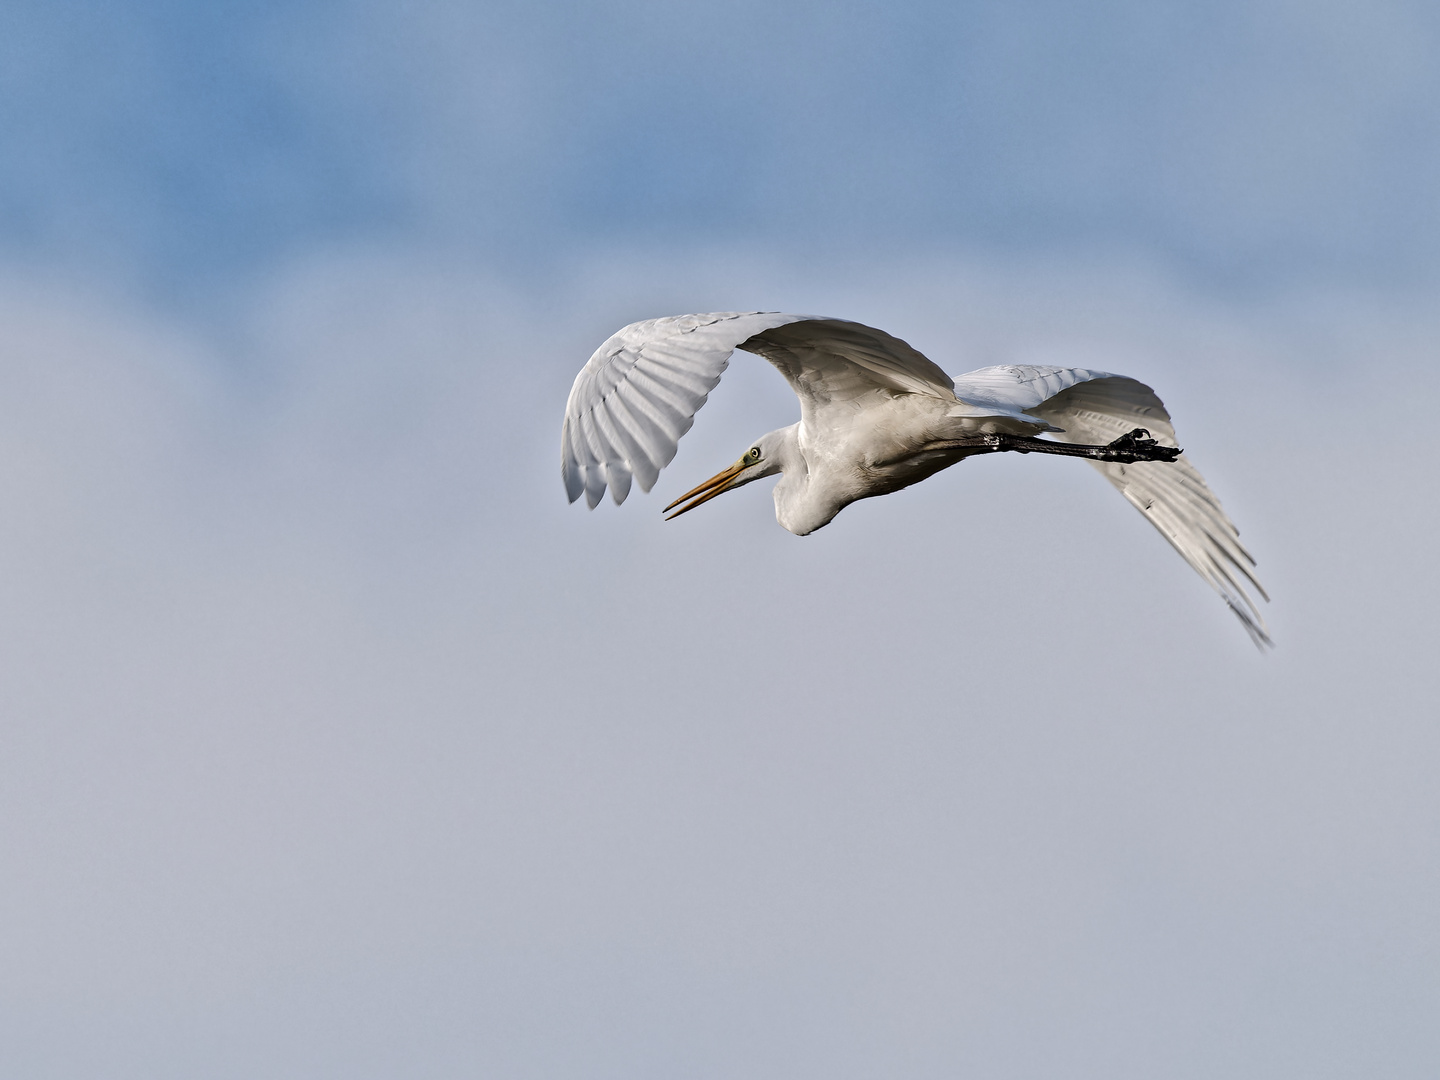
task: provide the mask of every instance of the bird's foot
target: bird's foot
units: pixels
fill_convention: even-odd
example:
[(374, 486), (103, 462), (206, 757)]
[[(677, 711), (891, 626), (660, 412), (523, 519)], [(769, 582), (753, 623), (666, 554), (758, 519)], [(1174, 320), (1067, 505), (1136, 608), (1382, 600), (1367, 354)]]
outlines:
[(1101, 460), (1129, 463), (1144, 461), (1159, 461), (1174, 462), (1182, 452), (1179, 448), (1160, 445), (1150, 434), (1149, 430), (1142, 428), (1136, 428), (1103, 447), (1102, 454), (1095, 455)]

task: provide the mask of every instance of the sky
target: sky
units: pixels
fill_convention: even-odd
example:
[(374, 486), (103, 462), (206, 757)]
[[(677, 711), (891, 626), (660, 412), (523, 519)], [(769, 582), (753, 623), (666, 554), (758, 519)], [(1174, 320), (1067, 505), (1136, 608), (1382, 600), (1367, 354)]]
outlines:
[[(1440, 756), (1435, 487), (1421, 425), (1438, 391), (1440, 15), (1425, 3), (513, 3), (9, 3), (0, 8), (0, 979), (0, 1074), (38, 1078), (727, 1077), (1432, 1078), (1440, 1066)], [(1276, 648), (1261, 654), (1206, 586), (1091, 469), (1030, 455), (972, 462), (891, 497), (860, 503), (803, 540), (780, 530), (763, 483), (667, 524), (658, 509), (796, 414), (794, 399), (764, 361), (740, 353), (652, 494), (590, 512), (564, 502), (557, 431), (569, 383), (595, 346), (629, 320), (684, 311), (809, 311), (883, 326), (955, 374), (992, 362), (1062, 363), (1121, 372), (1153, 384), (1259, 563)]]

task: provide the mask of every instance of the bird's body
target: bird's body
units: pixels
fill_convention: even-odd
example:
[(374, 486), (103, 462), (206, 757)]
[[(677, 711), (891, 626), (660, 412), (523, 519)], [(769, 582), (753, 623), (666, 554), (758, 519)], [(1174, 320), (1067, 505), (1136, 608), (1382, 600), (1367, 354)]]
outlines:
[(769, 457), (778, 462), (781, 477), (774, 490), (777, 521), (793, 534), (805, 536), (829, 523), (845, 506), (859, 499), (889, 494), (919, 482), (977, 451), (934, 446), (970, 433), (946, 413), (943, 400), (916, 395), (886, 396), (866, 408), (840, 411), (826, 418), (828, 423), (806, 425), (803, 421), (773, 433), (779, 437)]
[(1012, 365), (984, 368), (954, 380), (905, 342), (857, 322), (774, 313), (720, 313), (649, 320), (626, 326), (598, 349), (574, 382), (562, 431), (562, 473), (571, 502), (584, 494), (593, 509), (608, 486), (617, 505), (627, 497), (632, 477), (648, 492), (738, 347), (765, 357), (784, 375), (801, 402), (801, 420), (760, 437), (739, 461), (667, 507), (681, 514), (733, 487), (779, 473), (774, 495), (778, 523), (799, 536), (821, 529), (852, 501), (899, 491), (973, 455), (1007, 450), (1086, 456), (1221, 594), (1258, 642), (1269, 642), (1264, 622), (1245, 585), (1263, 595), (1237, 533), (1198, 473), (1178, 450), (1166, 409), (1150, 388), (1132, 379), (1087, 369)]

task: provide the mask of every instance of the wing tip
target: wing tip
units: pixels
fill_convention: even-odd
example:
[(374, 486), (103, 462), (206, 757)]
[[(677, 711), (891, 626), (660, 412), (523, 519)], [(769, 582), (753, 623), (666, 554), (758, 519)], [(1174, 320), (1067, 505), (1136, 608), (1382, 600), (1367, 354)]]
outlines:
[(575, 463), (570, 460), (562, 460), (561, 476), (563, 485), (565, 489), (568, 503), (573, 504), (584, 492), (585, 486), (582, 478), (578, 475)]
[(1231, 598), (1226, 597), (1227, 603), (1245, 628), (1256, 648), (1263, 654), (1275, 647), (1275, 643), (1264, 620), (1257, 611), (1253, 613), (1244, 609)]

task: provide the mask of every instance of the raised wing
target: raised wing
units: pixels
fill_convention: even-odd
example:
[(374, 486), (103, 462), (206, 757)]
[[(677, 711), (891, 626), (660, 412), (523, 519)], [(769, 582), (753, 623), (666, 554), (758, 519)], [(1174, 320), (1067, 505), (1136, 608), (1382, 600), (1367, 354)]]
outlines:
[(953, 400), (953, 381), (942, 369), (901, 339), (863, 324), (830, 318), (804, 318), (769, 329), (740, 344), (739, 348), (762, 355), (781, 371), (801, 401), (803, 419), (808, 421), (816, 410), (881, 390), (896, 394), (921, 394)]
[[(1239, 542), (1238, 532), (1197, 470), (1183, 454), (1176, 462), (1141, 462), (1130, 464), (1090, 462), (1156, 527), (1196, 571), (1220, 594), (1258, 644), (1270, 644), (1267, 626), (1249, 590), (1269, 600), (1253, 573), (1254, 559)], [(1168, 412), (1151, 388), (1133, 379), (1085, 369), (1009, 365), (976, 371), (957, 379), (956, 393), (962, 400), (985, 405), (984, 395), (993, 394), (997, 403), (1011, 402), (1061, 430), (1053, 436), (1057, 441), (1103, 445), (1141, 426), (1163, 445), (1178, 446)]]
[(670, 317), (636, 322), (620, 330), (598, 348), (576, 378), (567, 403), (562, 432), (562, 477), (571, 503), (583, 493), (592, 509), (600, 502), (608, 483), (614, 501), (620, 505), (629, 493), (632, 474), (647, 493), (676, 452), (679, 438), (692, 426), (693, 418), (721, 377), (736, 346), (758, 333), (805, 317), (778, 313), (714, 313)]
[(954, 382), (954, 393), (961, 402), (983, 409), (1006, 411), (1016, 409), (1024, 411), (1032, 410), (1060, 392), (1087, 380), (1110, 377), (1107, 373), (1084, 369), (1043, 366), (999, 365), (976, 370), (961, 376)]
[(647, 493), (676, 452), (679, 438), (691, 427), (694, 415), (717, 384), (735, 348), (762, 354), (783, 373), (801, 400), (802, 416), (824, 405), (881, 389), (894, 393), (923, 393), (952, 399), (950, 377), (906, 343), (879, 330), (853, 322), (782, 313), (713, 313), (662, 318), (634, 323), (615, 334), (600, 347), (577, 376), (568, 401), (562, 432), (562, 478), (572, 503), (583, 493), (593, 509), (608, 487), (617, 505), (629, 494), (632, 476)]

